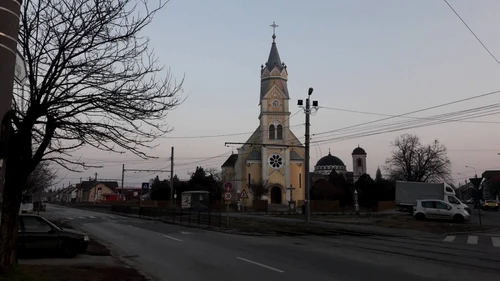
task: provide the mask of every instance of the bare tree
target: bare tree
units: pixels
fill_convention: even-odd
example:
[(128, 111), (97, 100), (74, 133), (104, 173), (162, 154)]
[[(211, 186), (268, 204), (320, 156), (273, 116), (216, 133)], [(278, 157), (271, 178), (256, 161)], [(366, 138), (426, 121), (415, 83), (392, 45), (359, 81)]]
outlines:
[(260, 200), (262, 196), (270, 194), (269, 193), (269, 186), (267, 181), (257, 181), (259, 182), (252, 181), (252, 182), (250, 185), (250, 190), (252, 194), (254, 200)]
[(23, 191), (24, 195), (28, 195), (47, 190), (49, 187), (53, 185), (57, 175), (55, 171), (50, 166), (49, 162), (40, 162), (32, 172), (29, 176), (24, 186), (24, 190)]
[[(19, 42), (19, 48), (27, 64), (28, 86), (26, 98), (16, 91), (7, 130), (10, 130), (9, 148), (6, 157), (6, 181), (4, 186), (0, 233), (0, 271), (10, 268), (16, 261), (15, 253), (19, 211), (23, 187), (32, 172), (41, 162), (52, 161), (72, 170), (91, 167), (79, 159), (71, 158), (71, 153), (83, 146), (90, 146), (101, 150), (122, 153), (129, 151), (142, 158), (150, 158), (144, 150), (155, 146), (155, 139), (171, 130), (166, 123), (166, 114), (182, 102), (177, 95), (181, 89), (182, 81), (177, 84), (168, 73), (162, 75), (163, 69), (148, 47), (149, 40), (141, 35), (142, 30), (151, 23), (155, 14), (165, 6), (163, 2), (139, 0), (69, 0), (49, 1), (27, 0), (23, 2)], [(152, 2), (158, 3), (153, 8)]]
[(447, 155), (446, 147), (437, 140), (428, 145), (422, 145), (419, 139), (416, 135), (407, 134), (403, 134), (395, 140), (392, 144), (393, 149), (391, 157), (386, 160), (386, 164), (384, 168), (385, 172), (389, 175), (390, 179), (395, 180), (423, 182), (450, 182), (451, 163)]

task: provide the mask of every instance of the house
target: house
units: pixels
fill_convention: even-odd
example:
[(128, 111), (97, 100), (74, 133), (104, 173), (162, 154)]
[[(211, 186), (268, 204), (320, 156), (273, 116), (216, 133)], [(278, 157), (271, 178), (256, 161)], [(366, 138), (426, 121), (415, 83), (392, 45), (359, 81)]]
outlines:
[(118, 190), (118, 183), (115, 181), (100, 181), (84, 181), (80, 184), (76, 190), (78, 200), (76, 201), (81, 202), (93, 202), (93, 203), (106, 201), (107, 198), (112, 197), (118, 193), (117, 188)]

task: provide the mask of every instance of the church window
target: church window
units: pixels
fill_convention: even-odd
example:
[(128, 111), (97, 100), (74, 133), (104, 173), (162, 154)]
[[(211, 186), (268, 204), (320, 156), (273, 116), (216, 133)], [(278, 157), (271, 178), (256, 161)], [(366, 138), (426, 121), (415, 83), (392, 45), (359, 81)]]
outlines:
[(277, 139), (281, 139), (279, 140), (283, 139), (283, 129), (282, 125), (277, 125)]
[(275, 139), (275, 127), (272, 123), (269, 127), (269, 139)]
[(275, 169), (279, 169), (283, 164), (283, 159), (280, 155), (276, 154), (272, 155), (271, 156), (269, 159), (269, 164)]
[(362, 167), (362, 161), (359, 157), (357, 160), (357, 165), (358, 167)]

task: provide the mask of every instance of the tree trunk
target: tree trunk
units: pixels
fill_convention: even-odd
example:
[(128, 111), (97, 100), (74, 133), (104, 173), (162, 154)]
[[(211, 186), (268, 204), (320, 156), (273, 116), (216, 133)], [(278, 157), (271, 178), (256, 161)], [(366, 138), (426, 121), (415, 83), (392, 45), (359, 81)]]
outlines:
[(7, 165), (6, 175), (5, 179), (6, 179), (3, 192), (3, 199), (0, 229), (0, 273), (10, 270), (17, 262), (16, 252), (17, 250), (17, 241), (19, 222), (19, 212), (22, 199), (22, 191), (20, 183), (16, 183), (16, 179), (20, 179), (13, 173), (15, 166), (14, 165), (8, 166), (8, 162)]

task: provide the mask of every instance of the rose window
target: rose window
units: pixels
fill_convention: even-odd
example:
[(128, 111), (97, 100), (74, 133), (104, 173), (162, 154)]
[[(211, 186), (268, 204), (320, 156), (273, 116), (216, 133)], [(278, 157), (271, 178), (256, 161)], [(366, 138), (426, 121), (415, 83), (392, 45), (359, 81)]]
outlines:
[(276, 154), (273, 154), (269, 159), (269, 164), (275, 169), (276, 169), (280, 168), (283, 164), (283, 159), (280, 155)]

